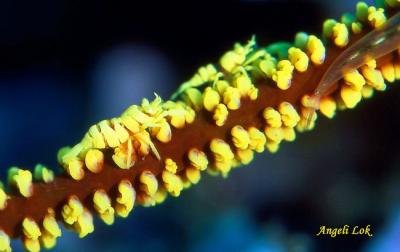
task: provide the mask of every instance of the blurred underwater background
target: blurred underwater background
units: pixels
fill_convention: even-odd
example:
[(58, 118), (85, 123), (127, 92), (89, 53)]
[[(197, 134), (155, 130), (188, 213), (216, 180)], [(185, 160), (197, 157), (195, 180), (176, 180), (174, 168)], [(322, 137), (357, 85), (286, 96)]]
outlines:
[[(155, 92), (167, 100), (179, 84), (190, 78), (200, 66), (215, 61), (236, 42), (246, 42), (254, 33), (260, 46), (283, 40), (291, 41), (298, 30), (320, 35), (323, 19), (338, 18), (345, 12), (354, 12), (355, 1), (293, 0), (281, 1), (255, 0), (233, 1), (140, 2), (130, 1), (51, 1), (3, 1), (0, 5), (0, 153), (1, 179), (6, 178), (6, 168), (14, 165), (32, 169), (39, 162), (53, 168), (57, 168), (56, 153), (60, 147), (78, 142), (89, 127), (100, 120), (118, 115), (131, 104), (138, 103), (145, 97), (152, 99)], [(319, 119), (315, 130), (299, 135), (294, 143), (285, 143), (277, 154), (261, 154), (248, 166), (237, 169), (226, 179), (204, 175), (199, 184), (186, 191), (178, 198), (170, 198), (162, 205), (152, 208), (137, 207), (128, 219), (117, 219), (115, 224), (108, 227), (96, 218), (94, 233), (82, 240), (74, 233), (65, 230), (54, 251), (114, 251), (159, 252), (176, 251), (201, 252), (205, 251), (282, 252), (334, 251), (391, 252), (400, 251), (400, 87), (395, 83), (387, 92), (377, 93), (372, 100), (361, 103), (356, 109), (338, 113), (334, 120)], [(338, 227), (345, 225), (370, 225), (374, 236), (340, 236), (335, 238), (315, 236), (322, 225)], [(20, 241), (15, 241), (18, 250), (23, 250)]]

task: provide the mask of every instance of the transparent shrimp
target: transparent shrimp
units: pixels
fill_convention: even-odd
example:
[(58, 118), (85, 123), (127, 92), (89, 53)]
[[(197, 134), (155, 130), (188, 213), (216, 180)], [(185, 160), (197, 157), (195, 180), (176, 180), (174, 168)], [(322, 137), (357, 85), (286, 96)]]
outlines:
[(400, 13), (397, 13), (392, 17), (382, 26), (370, 32), (339, 55), (329, 67), (321, 79), (318, 85), (311, 96), (311, 100), (313, 105), (310, 109), (311, 109), (307, 116), (307, 128), (309, 128), (312, 118), (316, 110), (319, 109), (319, 104), (320, 100), (330, 89), (336, 82), (343, 78), (343, 75), (347, 72), (359, 68), (366, 62), (371, 59), (376, 59), (400, 48)]

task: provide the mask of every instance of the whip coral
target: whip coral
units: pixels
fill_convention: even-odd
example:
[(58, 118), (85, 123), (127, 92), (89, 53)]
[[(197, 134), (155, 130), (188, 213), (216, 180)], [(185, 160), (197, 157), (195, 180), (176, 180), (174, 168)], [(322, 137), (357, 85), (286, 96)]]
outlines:
[[(184, 189), (198, 183), (203, 173), (227, 177), (233, 168), (251, 163), (255, 152), (262, 153), (265, 149), (272, 153), (277, 152), (282, 141), (295, 141), (296, 133), (311, 130), (314, 126), (318, 116), (334, 117), (337, 110), (353, 109), (361, 100), (371, 98), (375, 91), (381, 91), (400, 78), (400, 58), (397, 50), (376, 59), (367, 57), (359, 68), (343, 72), (342, 79), (331, 84), (316, 104), (312, 96), (320, 80), (334, 60), (347, 48), (375, 29), (380, 29), (391, 16), (395, 15), (400, 2), (393, 0), (387, 0), (381, 8), (370, 6), (362, 2), (357, 4), (355, 14), (344, 14), (340, 21), (329, 19), (324, 22), (322, 37), (300, 32), (291, 43), (281, 43), (264, 48), (258, 46), (254, 37), (246, 44), (235, 44), (233, 49), (223, 54), (218, 64), (209, 64), (200, 68), (192, 78), (181, 85), (169, 100), (165, 101), (157, 95), (153, 101), (144, 98), (141, 105), (132, 105), (118, 117), (102, 121), (90, 127), (81, 141), (74, 146), (62, 148), (58, 154), (58, 160), (65, 173), (57, 175), (43, 165), (38, 165), (33, 172), (16, 167), (9, 169), (8, 188), (0, 188), (0, 251), (11, 251), (10, 239), (20, 237), (28, 251), (39, 251), (41, 247), (48, 249), (53, 247), (61, 233), (59, 222), (77, 232), (80, 238), (94, 231), (93, 215), (97, 214), (106, 224), (112, 225), (115, 217), (127, 217), (135, 205), (154, 206), (163, 202), (168, 195), (178, 197)], [(313, 113), (316, 108), (320, 114)]]

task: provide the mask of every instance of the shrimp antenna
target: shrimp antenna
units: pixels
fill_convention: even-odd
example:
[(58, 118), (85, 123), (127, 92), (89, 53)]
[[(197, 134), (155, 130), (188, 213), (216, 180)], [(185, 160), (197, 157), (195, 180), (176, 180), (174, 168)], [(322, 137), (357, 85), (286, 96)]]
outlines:
[(319, 109), (319, 101), (322, 95), (325, 95), (328, 90), (338, 81), (343, 78), (343, 74), (347, 71), (358, 68), (364, 64), (369, 59), (376, 59), (397, 49), (400, 44), (400, 13), (397, 13), (389, 19), (380, 27), (370, 32), (361, 39), (349, 47), (338, 56), (328, 68), (325, 72), (317, 86), (311, 98), (316, 100), (311, 100), (310, 112), (306, 116), (306, 129), (309, 129), (313, 116), (316, 110)]
[(306, 129), (311, 129), (311, 125), (314, 115), (319, 108), (320, 101), (321, 95), (319, 91), (320, 90), (316, 90), (310, 98), (310, 104), (311, 104), (308, 108), (309, 110), (307, 111), (306, 118)]
[(314, 113), (316, 113), (316, 108), (310, 108), (310, 111), (307, 112), (306, 119), (306, 129), (311, 129), (311, 123)]

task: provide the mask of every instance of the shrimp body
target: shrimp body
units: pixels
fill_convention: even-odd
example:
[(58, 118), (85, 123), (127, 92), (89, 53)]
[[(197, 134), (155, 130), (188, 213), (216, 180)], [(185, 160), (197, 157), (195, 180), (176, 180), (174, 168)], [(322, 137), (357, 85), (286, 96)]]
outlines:
[(338, 81), (343, 78), (344, 74), (360, 67), (369, 60), (379, 58), (399, 48), (400, 46), (400, 13), (397, 13), (384, 24), (380, 27), (370, 32), (340, 54), (328, 68), (310, 98), (312, 107), (308, 116), (307, 117), (307, 125), (309, 125), (311, 119), (316, 109), (319, 109), (319, 104), (320, 100), (333, 86)]

